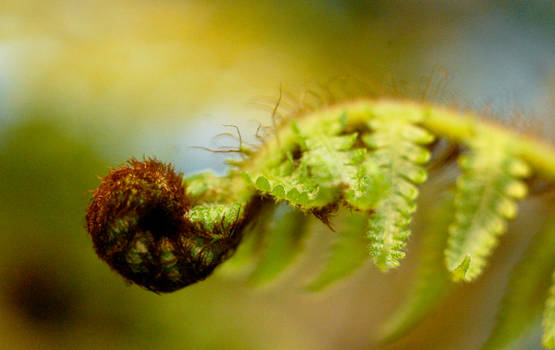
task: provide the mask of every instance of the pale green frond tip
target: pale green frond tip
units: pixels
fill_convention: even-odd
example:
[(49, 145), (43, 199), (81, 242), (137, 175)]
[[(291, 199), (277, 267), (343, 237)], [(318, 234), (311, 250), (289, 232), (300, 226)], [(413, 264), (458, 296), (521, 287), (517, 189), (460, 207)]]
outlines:
[(555, 270), (552, 276), (552, 285), (550, 289), (549, 296), (546, 302), (542, 325), (544, 329), (544, 334), (542, 340), (544, 346), (549, 349), (555, 349)]
[(389, 254), (387, 253), (381, 254), (374, 258), (374, 262), (380, 271), (385, 273), (392, 269), (396, 268), (400, 266), (400, 262), (398, 260), (404, 258), (405, 254), (402, 252), (394, 252)]
[(471, 279), (467, 274), (468, 271), (471, 263), (471, 257), (467, 255), (466, 255), (459, 265), (454, 268), (449, 270), (452, 272), (452, 277), (453, 281), (457, 282), (462, 281), (470, 281)]
[(482, 135), (475, 138), (468, 153), (458, 158), (462, 173), (456, 181), (455, 212), (454, 220), (449, 229), (449, 235), (448, 246), (445, 253), (447, 265), (450, 270), (456, 270), (465, 256), (469, 256), (471, 260), (463, 276), (452, 276), (456, 280), (462, 280), (469, 281), (479, 276), (487, 265), (488, 259), (497, 245), (499, 236), (506, 232), (507, 221), (517, 216), (517, 200), (522, 199), (526, 194), (526, 186), (521, 177), (528, 174), (525, 163), (511, 154), (508, 145), (486, 135)]
[(552, 329), (549, 334), (546, 332), (543, 337), (542, 340), (543, 346), (547, 348), (548, 349), (554, 349), (555, 347), (555, 329)]

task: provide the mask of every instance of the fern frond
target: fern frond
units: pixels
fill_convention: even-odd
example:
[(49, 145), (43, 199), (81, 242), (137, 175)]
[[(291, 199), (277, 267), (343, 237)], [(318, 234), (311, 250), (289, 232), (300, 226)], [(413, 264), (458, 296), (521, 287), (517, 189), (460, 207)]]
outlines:
[[(545, 308), (542, 325), (544, 329), (544, 333), (542, 341), (544, 346), (549, 349), (555, 349), (555, 271), (553, 272), (552, 281), (553, 281), (550, 289), (549, 296), (546, 303)], [(553, 260), (553, 257), (550, 258)]]
[[(304, 222), (299, 221), (303, 213), (310, 212), (325, 222), (333, 210), (345, 207), (371, 216), (368, 221), (369, 250), (375, 264), (383, 270), (396, 267), (403, 256), (420, 183), (426, 180), (427, 174), (424, 165), (431, 156), (426, 146), (436, 135), (459, 147), (469, 147), (469, 151), (461, 160), (462, 174), (457, 182), (454, 222), (449, 227), (445, 263), (455, 279), (472, 280), (481, 273), (499, 235), (505, 231), (506, 220), (516, 215), (516, 200), (525, 196), (527, 188), (521, 180), (530, 172), (528, 163), (539, 181), (555, 181), (555, 151), (552, 146), (536, 139), (484, 121), (471, 114), (427, 104), (383, 99), (361, 99), (331, 106), (326, 106), (273, 122), (272, 132), (256, 150), (240, 146), (241, 160), (229, 162), (232, 167), (226, 175), (220, 177), (205, 173), (186, 179), (171, 166), (152, 159), (133, 160), (106, 175), (95, 192), (87, 210), (87, 227), (99, 257), (127, 279), (155, 292), (170, 292), (204, 279), (236, 250), (248, 226), (260, 213), (257, 207), (261, 200), (285, 202), (299, 211), (290, 218), (280, 219), (266, 234), (260, 233), (263, 241), (274, 245), (271, 249), (261, 249), (262, 257), (253, 279), (265, 281), (284, 269), (296, 254)], [(354, 242), (346, 240), (337, 246), (335, 254), (342, 255), (346, 245)], [(331, 271), (342, 266), (342, 274), (352, 267), (333, 263)], [(256, 254), (258, 244), (255, 239), (251, 252)]]
[(308, 217), (301, 211), (293, 207), (280, 206), (273, 223), (270, 226), (265, 234), (261, 255), (256, 267), (249, 278), (250, 282), (256, 285), (260, 285), (270, 281), (289, 266), (304, 246), (303, 239), (308, 231)]
[(502, 301), (496, 323), (487, 341), (483, 346), (482, 350), (495, 350), (504, 349), (521, 339), (531, 330), (534, 322), (539, 319), (551, 280), (551, 275), (555, 265), (555, 222), (552, 222), (534, 237), (534, 241), (528, 248), (523, 258), (516, 266), (512, 274)]
[(361, 266), (368, 257), (365, 238), (363, 233), (366, 229), (367, 215), (359, 213), (353, 212), (340, 217), (342, 222), (337, 229), (337, 235), (336, 240), (332, 248), (325, 267), (318, 276), (307, 285), (307, 289), (314, 292), (322, 290), (338, 280), (348, 276)]
[(447, 229), (452, 217), (452, 195), (447, 195), (440, 199), (428, 209), (424, 222), (425, 229), (420, 233), (422, 240), (418, 254), (419, 259), (414, 278), (408, 289), (407, 296), (403, 302), (384, 324), (381, 331), (382, 342), (391, 342), (401, 337), (407, 333), (435, 307), (444, 299), (451, 285), (449, 275), (443, 264), (443, 256), (442, 251), (447, 239)]
[(446, 263), (455, 281), (461, 280), (470, 281), (476, 278), (485, 267), (487, 258), (497, 244), (497, 237), (506, 231), (506, 220), (516, 217), (517, 208), (515, 200), (525, 197), (527, 191), (526, 186), (520, 179), (528, 176), (530, 169), (523, 161), (509, 154), (507, 144), (484, 135), (472, 141), (470, 152), (460, 157), (459, 162), (463, 174), (457, 179), (457, 190), (455, 200), (455, 220), (449, 229), (449, 238), (446, 253)]
[(430, 152), (419, 145), (424, 145), (433, 141), (434, 136), (422, 128), (412, 125), (413, 121), (402, 118), (390, 118), (372, 119), (368, 124), (373, 133), (364, 135), (363, 140), (365, 144), (373, 150), (365, 161), (378, 167), (382, 179), (387, 179), (386, 190), (380, 191), (381, 196), (374, 208), (374, 214), (370, 217), (368, 237), (372, 240), (369, 249), (375, 263), (382, 271), (399, 266), (399, 260), (405, 256), (403, 249), (410, 234), (408, 227), (416, 207), (415, 201), (418, 195), (418, 188), (414, 185), (424, 182), (427, 178), (427, 173), (421, 165), (426, 163), (430, 157)]

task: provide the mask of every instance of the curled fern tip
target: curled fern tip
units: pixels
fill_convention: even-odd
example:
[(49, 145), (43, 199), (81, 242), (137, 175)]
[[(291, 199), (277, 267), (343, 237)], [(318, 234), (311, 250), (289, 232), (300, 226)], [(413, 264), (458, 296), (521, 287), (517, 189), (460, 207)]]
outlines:
[(204, 230), (187, 219), (186, 214), (192, 206), (187, 196), (182, 174), (176, 173), (171, 165), (167, 165), (153, 159), (141, 161), (131, 159), (125, 166), (113, 170), (103, 178), (101, 183), (94, 193), (86, 213), (87, 228), (98, 256), (126, 279), (155, 292), (172, 292), (207, 277), (213, 270), (239, 242), (238, 236), (224, 234), (219, 227), (215, 227), (212, 232)]

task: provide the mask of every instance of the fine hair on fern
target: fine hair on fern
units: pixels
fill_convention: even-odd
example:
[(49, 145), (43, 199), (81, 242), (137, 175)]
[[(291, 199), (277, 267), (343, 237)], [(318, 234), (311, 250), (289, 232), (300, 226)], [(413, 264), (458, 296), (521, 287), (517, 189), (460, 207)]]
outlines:
[[(422, 184), (446, 168), (456, 168), (457, 178), (444, 185), (424, 214), (426, 229), (416, 233), (423, 235), (415, 278), (406, 301), (382, 328), (383, 341), (390, 341), (401, 337), (430, 312), (456, 283), (475, 281), (487, 267), (488, 261), (511, 219), (517, 216), (518, 203), (527, 196), (532, 179), (551, 184), (555, 181), (555, 148), (546, 142), (485, 120), (471, 113), (407, 99), (371, 98), (350, 99), (343, 102), (322, 98), (308, 91), (301, 95), (298, 103), (288, 103), (283, 95), (273, 109), (271, 125), (257, 129), (258, 146), (249, 146), (240, 138), (239, 148), (224, 150), (240, 154), (241, 159), (231, 159), (229, 173), (220, 177), (208, 171), (187, 177), (155, 159), (131, 160), (105, 177), (93, 195), (86, 215), (87, 227), (98, 255), (127, 280), (156, 293), (171, 292), (206, 278), (223, 262), (222, 271), (246, 273), (251, 284), (260, 285), (272, 280), (292, 263), (303, 247), (312, 216), (329, 226), (337, 233), (326, 264), (305, 286), (311, 291), (318, 291), (347, 276), (369, 259), (383, 272), (399, 267), (403, 260)], [(483, 349), (498, 349), (512, 343), (543, 315), (544, 347), (555, 348), (555, 220), (553, 199), (546, 197), (542, 216), (545, 226), (514, 273), (506, 293), (498, 322)]]

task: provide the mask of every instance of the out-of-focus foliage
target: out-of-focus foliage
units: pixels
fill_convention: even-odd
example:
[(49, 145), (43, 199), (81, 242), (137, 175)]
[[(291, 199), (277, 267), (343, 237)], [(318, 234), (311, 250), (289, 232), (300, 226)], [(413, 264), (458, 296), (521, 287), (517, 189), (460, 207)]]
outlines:
[(337, 236), (333, 245), (330, 250), (325, 267), (310, 283), (307, 287), (309, 291), (319, 291), (322, 289), (352, 273), (366, 261), (368, 254), (365, 240), (361, 234), (364, 231), (367, 224), (367, 216), (356, 212), (347, 212), (339, 217), (340, 225), (337, 229)]
[(443, 263), (444, 259), (443, 249), (446, 245), (448, 228), (453, 216), (452, 195), (448, 192), (434, 203), (427, 206), (428, 211), (422, 214), (425, 218), (422, 230), (418, 233), (423, 235), (418, 252), (418, 263), (413, 282), (406, 292), (405, 300), (382, 326), (382, 337), (384, 342), (391, 342), (403, 336), (412, 329), (435, 307), (443, 301), (451, 284), (449, 274)]
[[(537, 234), (522, 260), (518, 263), (506, 289), (497, 317), (496, 323), (490, 336), (484, 345), (483, 350), (511, 349), (519, 347), (519, 340), (526, 338), (541, 315), (547, 298), (552, 272), (555, 268), (555, 222), (547, 222), (546, 227)], [(549, 339), (549, 330), (546, 326), (545, 339)]]
[(544, 328), (543, 345), (550, 349), (555, 348), (555, 273), (554, 273), (552, 285), (550, 289), (550, 293), (545, 306), (544, 316), (542, 324)]

